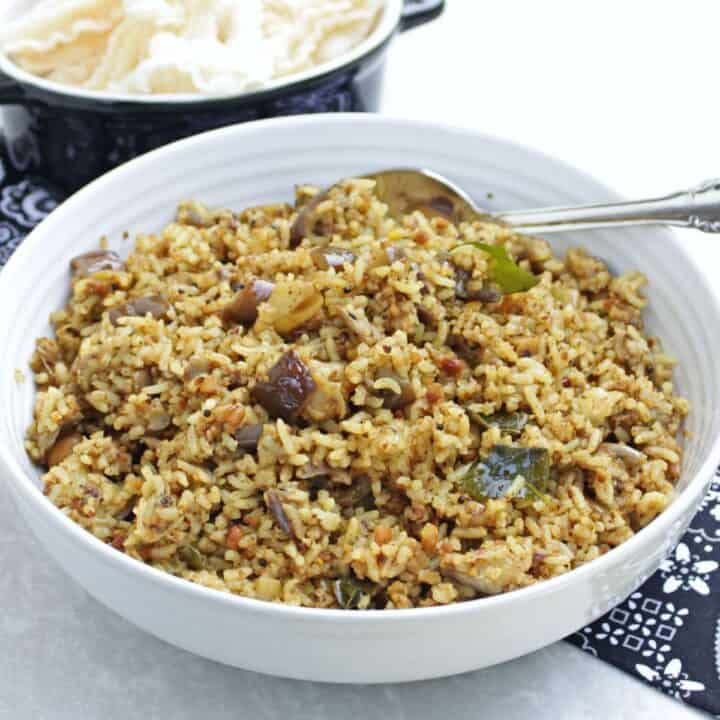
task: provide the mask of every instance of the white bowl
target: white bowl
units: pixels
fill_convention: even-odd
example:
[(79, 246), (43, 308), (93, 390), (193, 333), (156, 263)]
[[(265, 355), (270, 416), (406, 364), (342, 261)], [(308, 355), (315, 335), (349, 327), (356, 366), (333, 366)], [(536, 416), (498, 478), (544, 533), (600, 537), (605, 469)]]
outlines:
[[(606, 612), (648, 577), (684, 531), (702, 499), (720, 457), (720, 385), (714, 363), (720, 352), (720, 312), (715, 296), (674, 236), (664, 229), (616, 230), (551, 237), (558, 251), (580, 243), (609, 261), (615, 271), (638, 267), (650, 277), (648, 325), (679, 360), (677, 387), (692, 403), (684, 467), (678, 495), (666, 512), (618, 549), (566, 575), (505, 595), (451, 606), (425, 609), (355, 612), (293, 608), (220, 593), (159, 572), (108, 547), (70, 521), (41, 494), (38, 469), (25, 456), (22, 437), (30, 421), (34, 390), (29, 380), (19, 384), (12, 378), (16, 368), (26, 369), (36, 336), (49, 332), (48, 312), (61, 306), (68, 294), (68, 258), (96, 247), (100, 236), (107, 235), (111, 247), (127, 254), (130, 245), (121, 234), (160, 229), (172, 216), (176, 201), (192, 196), (211, 204), (240, 208), (253, 203), (290, 198), (297, 182), (328, 183), (340, 177), (395, 166), (423, 166), (448, 175), (484, 204), (501, 209), (613, 199), (615, 194), (585, 174), (551, 158), (519, 146), (471, 132), (376, 116), (330, 115), (289, 118), (237, 126), (189, 139), (147, 155), (105, 176), (66, 202), (31, 234), (0, 275), (0, 338), (5, 339), (0, 361), (0, 456), (7, 467), (2, 478), (9, 484), (25, 518), (50, 555), (98, 600), (150, 633), (187, 650), (238, 667), (300, 679), (343, 682), (397, 682), (450, 675), (505, 661), (562, 638)], [(484, 198), (489, 190), (496, 196), (491, 203)]]

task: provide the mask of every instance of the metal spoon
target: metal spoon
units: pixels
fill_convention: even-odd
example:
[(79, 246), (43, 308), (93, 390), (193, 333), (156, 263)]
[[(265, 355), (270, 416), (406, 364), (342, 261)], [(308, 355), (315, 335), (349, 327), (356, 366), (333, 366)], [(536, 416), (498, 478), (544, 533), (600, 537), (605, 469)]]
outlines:
[(376, 191), (378, 198), (389, 206), (390, 215), (396, 217), (419, 209), (429, 216), (441, 216), (455, 222), (483, 219), (501, 223), (524, 232), (543, 233), (595, 228), (653, 224), (662, 224), (693, 228), (710, 233), (720, 233), (720, 179), (707, 181), (691, 189), (652, 199), (626, 202), (503, 212), (492, 215), (478, 208), (467, 194), (444, 177), (426, 170), (392, 169), (365, 176), (376, 181)]

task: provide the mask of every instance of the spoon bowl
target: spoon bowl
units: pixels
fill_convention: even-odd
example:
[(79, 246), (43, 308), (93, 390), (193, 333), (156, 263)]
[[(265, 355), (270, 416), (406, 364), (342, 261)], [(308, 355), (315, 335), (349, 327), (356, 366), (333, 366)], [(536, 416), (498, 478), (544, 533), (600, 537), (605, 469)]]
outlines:
[(455, 223), (480, 219), (491, 219), (490, 215), (479, 209), (463, 190), (442, 176), (429, 170), (389, 169), (365, 176), (375, 181), (377, 195), (388, 207), (390, 215), (397, 218), (417, 210), (429, 217), (443, 217)]
[(390, 215), (396, 218), (418, 209), (429, 217), (441, 216), (455, 223), (478, 220), (491, 220), (524, 232), (559, 232), (582, 229), (654, 224), (662, 224), (693, 228), (710, 233), (720, 232), (720, 180), (705, 181), (692, 189), (652, 199), (626, 202), (550, 208), (500, 213), (492, 216), (479, 208), (463, 190), (441, 175), (430, 170), (397, 168), (381, 171), (364, 176), (377, 182), (376, 191), (379, 198), (388, 205)]

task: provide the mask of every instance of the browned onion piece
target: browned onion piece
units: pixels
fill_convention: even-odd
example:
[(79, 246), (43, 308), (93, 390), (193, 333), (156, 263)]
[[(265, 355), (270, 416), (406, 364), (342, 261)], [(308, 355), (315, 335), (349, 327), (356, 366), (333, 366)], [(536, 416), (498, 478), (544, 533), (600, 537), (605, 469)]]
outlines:
[(106, 250), (98, 250), (82, 254), (74, 258), (70, 262), (71, 269), (74, 278), (84, 277), (105, 270), (120, 270), (124, 269), (125, 265), (121, 258), (115, 252)]
[(294, 351), (288, 351), (278, 361), (269, 372), (267, 381), (258, 381), (252, 392), (253, 397), (268, 413), (272, 418), (281, 418), (289, 422), (294, 421), (300, 413), (311, 395), (316, 389), (316, 384), (309, 370)]
[(275, 286), (271, 281), (257, 280), (250, 285), (239, 291), (231, 302), (222, 309), (220, 315), (225, 322), (251, 327), (257, 319), (259, 305), (269, 298)]

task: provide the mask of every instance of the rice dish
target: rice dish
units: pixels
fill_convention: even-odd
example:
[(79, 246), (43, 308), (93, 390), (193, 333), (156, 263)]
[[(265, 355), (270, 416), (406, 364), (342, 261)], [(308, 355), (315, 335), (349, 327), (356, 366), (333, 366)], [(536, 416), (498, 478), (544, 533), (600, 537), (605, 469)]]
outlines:
[[(73, 259), (70, 302), (51, 316), (56, 336), (39, 340), (31, 363), (38, 392), (26, 450), (44, 468), (44, 493), (67, 516), (116, 550), (171, 574), (219, 590), (254, 598), (318, 608), (381, 609), (434, 606), (512, 591), (570, 571), (621, 544), (661, 513), (672, 499), (683, 456), (678, 437), (689, 404), (674, 393), (671, 359), (643, 329), (645, 276), (636, 271), (613, 277), (602, 261), (577, 248), (557, 258), (548, 243), (488, 222), (460, 223), (416, 212), (394, 219), (368, 179), (342, 180), (326, 192), (300, 185), (295, 206), (280, 203), (233, 212), (182, 202), (175, 221), (158, 234), (140, 236), (126, 261), (104, 249)], [(503, 287), (509, 278), (533, 279), (523, 289)]]

